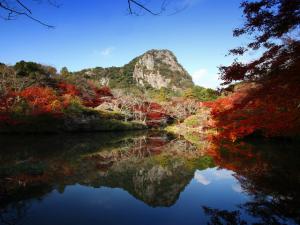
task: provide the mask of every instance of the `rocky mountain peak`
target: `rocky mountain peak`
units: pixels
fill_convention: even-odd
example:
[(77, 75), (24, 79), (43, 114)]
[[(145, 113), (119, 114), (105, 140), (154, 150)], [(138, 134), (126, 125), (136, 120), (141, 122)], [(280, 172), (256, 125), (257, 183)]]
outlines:
[(133, 77), (137, 84), (143, 87), (149, 86), (155, 89), (168, 88), (176, 91), (185, 88), (192, 86), (193, 84), (191, 77), (185, 69), (179, 64), (175, 55), (171, 51), (167, 50), (151, 50), (148, 51), (138, 58), (134, 67)]
[(184, 72), (184, 70), (182, 66), (178, 64), (177, 58), (175, 56), (171, 51), (167, 50), (150, 50), (141, 56), (140, 60), (138, 61), (137, 65), (144, 65), (149, 70), (154, 70), (156, 65), (154, 64), (164, 64), (170, 67), (168, 68), (173, 71), (177, 71)]
[(120, 89), (137, 88), (140, 90), (155, 89), (166, 88), (175, 91), (180, 91), (193, 86), (194, 85), (191, 77), (188, 73), (179, 63), (175, 55), (170, 50), (151, 50), (137, 57), (127, 64), (122, 67), (113, 67), (105, 68), (99, 67), (87, 69), (77, 72), (75, 74), (99, 81), (102, 85), (106, 85), (113, 89), (114, 88)]

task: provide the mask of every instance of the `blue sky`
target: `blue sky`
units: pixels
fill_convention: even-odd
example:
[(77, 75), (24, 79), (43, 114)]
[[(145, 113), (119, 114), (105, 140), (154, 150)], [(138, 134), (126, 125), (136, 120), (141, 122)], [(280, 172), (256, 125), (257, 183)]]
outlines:
[[(150, 49), (168, 49), (174, 52), (180, 62), (192, 76), (195, 83), (202, 86), (215, 88), (219, 84), (217, 67), (222, 64), (229, 64), (233, 59), (225, 56), (227, 50), (245, 43), (245, 38), (232, 38), (232, 30), (243, 23), (242, 11), (239, 7), (241, 0), (182, 0), (182, 4), (190, 4), (184, 11), (171, 16), (166, 13), (160, 16), (145, 15), (141, 16), (132, 16), (127, 13), (127, 0), (91, 0), (87, 1), (75, 0), (58, 0), (62, 5), (59, 9), (44, 4), (33, 4), (31, 0), (27, 0), (33, 11), (35, 16), (57, 27), (53, 29), (48, 29), (25, 18), (20, 17), (13, 21), (0, 20), (0, 28), (1, 38), (0, 47), (1, 51), (0, 62), (11, 64), (21, 60), (34, 61), (60, 68), (66, 66), (72, 71), (92, 67), (100, 66), (104, 67), (111, 66), (120, 66), (128, 62), (135, 57)], [(153, 0), (154, 4), (160, 0)]]

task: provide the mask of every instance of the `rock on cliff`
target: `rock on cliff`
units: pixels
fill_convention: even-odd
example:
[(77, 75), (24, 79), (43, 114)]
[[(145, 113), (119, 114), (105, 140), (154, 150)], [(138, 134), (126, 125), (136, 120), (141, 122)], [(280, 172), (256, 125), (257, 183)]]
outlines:
[(137, 62), (135, 64), (133, 73), (133, 77), (137, 84), (143, 87), (150, 86), (155, 89), (167, 88), (177, 91), (175, 90), (191, 87), (193, 84), (191, 77), (188, 73), (178, 62), (176, 57), (171, 51), (167, 50), (150, 50), (138, 58)]

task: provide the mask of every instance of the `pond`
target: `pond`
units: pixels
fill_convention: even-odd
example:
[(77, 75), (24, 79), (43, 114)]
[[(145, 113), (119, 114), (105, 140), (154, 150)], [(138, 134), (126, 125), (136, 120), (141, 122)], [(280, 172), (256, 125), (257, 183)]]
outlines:
[(248, 142), (211, 148), (204, 145), (194, 145), (187, 141), (159, 132), (126, 132), (116, 133), (41, 135), (0, 135), (0, 224), (41, 225), (69, 225), (117, 224), (140, 225), (239, 224), (300, 224), (300, 175), (299, 164), (300, 160), (299, 143), (283, 141), (252, 140)]

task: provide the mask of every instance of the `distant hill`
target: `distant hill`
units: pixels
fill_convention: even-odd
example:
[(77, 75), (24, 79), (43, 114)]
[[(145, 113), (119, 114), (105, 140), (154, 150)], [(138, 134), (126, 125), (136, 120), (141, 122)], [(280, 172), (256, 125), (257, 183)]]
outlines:
[(178, 62), (176, 57), (170, 50), (151, 50), (137, 57), (122, 67), (112, 67), (106, 68), (98, 67), (89, 69), (85, 69), (74, 73), (75, 75), (99, 81), (101, 84), (106, 85), (112, 88), (137, 88), (143, 90), (155, 89), (156, 90), (163, 88), (169, 89), (173, 91), (180, 91), (194, 86), (191, 76), (188, 73)]

